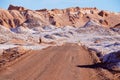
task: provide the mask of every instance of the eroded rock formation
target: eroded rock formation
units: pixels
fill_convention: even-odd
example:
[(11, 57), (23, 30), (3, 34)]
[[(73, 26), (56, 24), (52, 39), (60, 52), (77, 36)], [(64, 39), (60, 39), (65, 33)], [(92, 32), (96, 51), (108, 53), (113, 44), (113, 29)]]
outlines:
[(9, 10), (0, 9), (0, 25), (1, 25), (5, 26), (9, 28), (13, 28), (19, 26), (23, 26), (31, 28), (33, 27), (40, 26), (53, 25), (59, 27), (63, 26), (67, 26), (67, 25), (69, 26), (80, 27), (84, 25), (85, 23), (91, 19), (93, 19), (97, 21), (102, 25), (106, 27), (113, 27), (120, 22), (120, 13), (116, 14), (112, 12), (98, 10), (97, 8), (83, 8), (75, 7), (63, 9), (55, 9), (49, 10), (45, 9), (37, 10), (30, 10), (20, 6), (16, 6), (10, 5), (8, 9)]

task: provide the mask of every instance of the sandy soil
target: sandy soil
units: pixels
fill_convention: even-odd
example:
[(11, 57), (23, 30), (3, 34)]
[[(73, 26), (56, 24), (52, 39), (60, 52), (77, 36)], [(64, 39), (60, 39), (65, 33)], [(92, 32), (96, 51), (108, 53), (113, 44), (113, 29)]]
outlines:
[(94, 53), (90, 53), (82, 47), (81, 47), (76, 44), (66, 44), (62, 46), (50, 47), (42, 50), (34, 51), (30, 51), (29, 53), (22, 56), (14, 61), (9, 63), (0, 69), (0, 80), (120, 80), (120, 73), (112, 71), (112, 72), (97, 65), (98, 60), (99, 61), (97, 57)]

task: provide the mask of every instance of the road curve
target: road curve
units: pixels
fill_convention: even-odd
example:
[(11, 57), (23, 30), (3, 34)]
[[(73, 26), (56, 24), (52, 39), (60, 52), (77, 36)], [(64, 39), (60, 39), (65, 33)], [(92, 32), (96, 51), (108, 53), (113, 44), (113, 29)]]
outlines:
[(60, 46), (50, 47), (45, 49), (36, 51), (32, 51), (22, 56), (14, 61), (9, 65), (2, 69), (1, 68), (0, 75), (0, 80), (113, 80), (113, 78), (113, 77), (117, 79), (114, 79), (115, 80), (119, 80), (117, 76), (119, 75), (114, 75), (110, 72), (106, 70), (99, 68), (92, 67), (86, 66), (84, 65), (89, 65), (93, 64), (97, 62), (97, 58), (95, 54), (90, 53), (82, 47), (76, 44), (66, 44), (62, 46)]

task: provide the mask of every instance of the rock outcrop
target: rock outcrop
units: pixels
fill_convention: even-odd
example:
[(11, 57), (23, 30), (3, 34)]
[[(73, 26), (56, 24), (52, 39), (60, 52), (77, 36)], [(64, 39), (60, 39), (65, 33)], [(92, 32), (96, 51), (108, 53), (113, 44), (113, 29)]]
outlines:
[(25, 8), (20, 6), (19, 8), (19, 6), (9, 5), (8, 11), (9, 10), (14, 10), (23, 11), (28, 9)]
[(18, 26), (24, 22), (25, 21), (25, 17), (23, 15), (22, 16), (20, 12), (16, 10), (12, 10), (8, 11), (9, 10), (0, 9), (0, 25), (7, 26), (5, 27), (12, 28)]
[(16, 48), (12, 48), (4, 50), (3, 51), (2, 55), (0, 55), (0, 67), (8, 62), (9, 62), (16, 59), (17, 58), (21, 56), (27, 52), (27, 50), (26, 50), (21, 47), (14, 47)]
[(10, 5), (8, 9), (9, 10), (0, 9), (0, 25), (6, 26), (6, 27), (10, 28), (14, 28), (19, 26), (23, 26), (31, 28), (36, 27), (49, 25), (53, 25), (58, 27), (67, 26), (81, 27), (82, 26), (88, 21), (91, 19), (98, 21), (100, 24), (106, 27), (112, 27), (120, 22), (120, 14), (115, 14), (111, 12), (105, 11), (101, 11), (96, 8), (83, 8), (75, 7), (63, 9), (55, 9), (49, 10), (45, 9), (37, 10), (30, 10), (20, 6), (16, 6)]
[(108, 13), (104, 11), (101, 11), (97, 14), (103, 17), (108, 17)]

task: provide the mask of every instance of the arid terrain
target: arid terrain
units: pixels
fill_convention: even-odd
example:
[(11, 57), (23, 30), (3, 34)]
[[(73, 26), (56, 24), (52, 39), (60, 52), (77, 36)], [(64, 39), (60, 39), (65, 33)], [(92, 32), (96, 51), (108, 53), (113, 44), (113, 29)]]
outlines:
[(120, 12), (113, 12), (102, 10), (95, 8), (83, 8), (75, 7), (63, 9), (58, 9), (46, 10), (48, 9), (33, 10), (27, 9), (23, 7), (10, 5), (8, 10), (0, 9), (0, 80), (120, 80)]
[(62, 46), (51, 47), (41, 50), (34, 51), (30, 51), (30, 52), (17, 59), (13, 62), (9, 63), (5, 68), (1, 69), (0, 74), (0, 80), (84, 80), (119, 80), (120, 78), (120, 73), (112, 71), (111, 72), (108, 70), (103, 68), (102, 65), (99, 64), (99, 60), (95, 53), (91, 53), (86, 50), (85, 48), (80, 46), (76, 44), (66, 44)]

